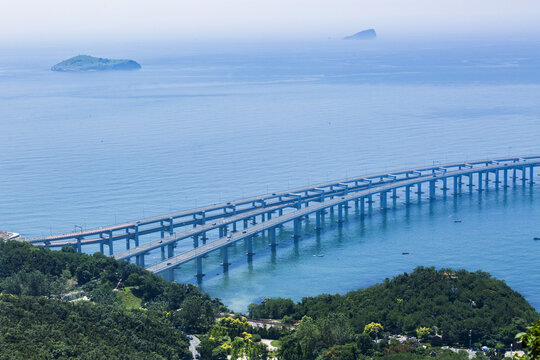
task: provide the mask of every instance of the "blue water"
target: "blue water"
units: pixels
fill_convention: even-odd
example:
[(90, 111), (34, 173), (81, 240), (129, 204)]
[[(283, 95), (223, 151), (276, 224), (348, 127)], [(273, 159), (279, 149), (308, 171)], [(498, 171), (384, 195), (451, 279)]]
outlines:
[[(94, 55), (136, 58), (144, 67), (138, 72), (67, 74), (47, 71), (52, 64), (73, 55), (68, 49), (39, 49), (33, 52), (10, 49), (0, 52), (0, 229), (30, 236), (72, 231), (76, 225), (89, 228), (343, 177), (409, 167), (514, 154), (540, 153), (540, 43), (402, 44), (328, 41), (323, 43), (219, 46), (94, 49)], [(538, 184), (531, 188), (479, 194), (405, 208), (399, 205), (384, 215), (376, 212), (362, 222), (350, 209), (349, 220), (339, 228), (330, 220), (319, 237), (309, 230), (296, 244), (285, 229), (275, 255), (266, 247), (267, 239), (259, 238), (255, 263), (248, 265), (240, 245), (231, 254), (232, 265), (228, 274), (222, 275), (217, 254), (205, 260), (205, 277), (201, 286), (236, 310), (244, 310), (249, 303), (265, 296), (301, 297), (321, 293), (343, 292), (369, 285), (421, 265), (487, 270), (525, 295), (536, 308), (540, 309), (540, 243), (531, 239), (539, 234)], [(178, 281), (195, 281), (189, 264), (175, 273)], [(462, 223), (452, 222), (458, 216)]]

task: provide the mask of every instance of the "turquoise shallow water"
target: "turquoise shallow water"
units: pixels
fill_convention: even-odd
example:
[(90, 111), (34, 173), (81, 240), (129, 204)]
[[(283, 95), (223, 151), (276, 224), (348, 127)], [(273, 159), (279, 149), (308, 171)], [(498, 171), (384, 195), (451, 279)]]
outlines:
[[(0, 55), (0, 229), (19, 232), (29, 236), (72, 231), (75, 225), (89, 228), (241, 197), (378, 171), (512, 154), (540, 153), (538, 138), (540, 134), (540, 48), (538, 44), (402, 45), (328, 42), (321, 44), (240, 48), (169, 49), (165, 57), (158, 52), (128, 49), (108, 50), (111, 57), (134, 57), (144, 65), (142, 71), (126, 73), (63, 74), (48, 71), (48, 67), (68, 55), (63, 51), (44, 50), (30, 57), (11, 50)], [(452, 198), (394, 210), (359, 221), (351, 208), (350, 220), (338, 228), (331, 220), (319, 238), (310, 231), (295, 244), (286, 230), (274, 255), (266, 246), (266, 239), (260, 238), (255, 262), (249, 267), (238, 244), (232, 267), (228, 275), (221, 275), (217, 259), (207, 258), (202, 287), (237, 310), (244, 310), (248, 303), (266, 296), (289, 296), (295, 299), (324, 292), (342, 292), (369, 285), (420, 265), (487, 270), (524, 294), (535, 307), (540, 309), (540, 243), (531, 239), (539, 235), (538, 184), (532, 192), (519, 187), (511, 191), (460, 197), (455, 204)], [(192, 281), (193, 270), (188, 266), (177, 271), (177, 280)], [(463, 223), (452, 222), (457, 215)]]

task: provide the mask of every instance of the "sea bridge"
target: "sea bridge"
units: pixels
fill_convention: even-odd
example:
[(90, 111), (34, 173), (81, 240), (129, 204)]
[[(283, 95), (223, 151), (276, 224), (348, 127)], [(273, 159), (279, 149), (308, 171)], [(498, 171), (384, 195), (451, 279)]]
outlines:
[[(80, 253), (85, 245), (99, 244), (102, 254), (107, 246), (108, 253), (117, 259), (130, 261), (133, 257), (136, 263), (155, 273), (164, 274), (170, 280), (174, 280), (174, 270), (184, 264), (195, 260), (198, 278), (203, 276), (202, 261), (210, 252), (221, 251), (223, 269), (228, 269), (228, 248), (241, 241), (247, 243), (247, 257), (253, 256), (253, 238), (259, 234), (268, 233), (271, 246), (276, 246), (276, 229), (287, 223), (293, 223), (293, 237), (300, 237), (301, 222), (311, 216), (315, 217), (315, 230), (320, 230), (323, 218), (327, 212), (337, 212), (337, 221), (342, 223), (346, 210), (353, 205), (360, 215), (365, 214), (366, 207), (371, 211), (378, 196), (378, 208), (382, 210), (388, 208), (388, 198), (395, 200), (399, 197), (397, 192), (404, 193), (404, 203), (408, 204), (415, 200), (420, 202), (424, 193), (433, 201), (440, 192), (445, 197), (450, 190), (453, 196), (458, 196), (463, 192), (482, 191), (492, 189), (497, 190), (511, 186), (533, 184), (534, 168), (540, 165), (540, 156), (528, 156), (497, 158), (430, 166), (337, 180), (275, 193), (262, 195), (134, 221), (106, 227), (65, 234), (22, 239), (38, 246), (54, 247), (72, 246)], [(149, 252), (161, 248), (161, 261), (148, 265), (145, 260)], [(193, 248), (175, 255), (175, 249), (178, 243), (192, 239)], [(114, 243), (125, 239), (125, 250), (114, 252)], [(139, 238), (144, 235), (157, 236), (154, 240), (140, 244)]]

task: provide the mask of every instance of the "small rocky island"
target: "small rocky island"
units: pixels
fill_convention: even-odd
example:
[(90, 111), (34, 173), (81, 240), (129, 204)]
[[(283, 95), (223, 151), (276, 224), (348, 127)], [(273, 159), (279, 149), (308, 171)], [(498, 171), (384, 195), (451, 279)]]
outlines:
[(376, 37), (376, 33), (374, 29), (367, 29), (350, 36), (344, 37), (344, 40), (366, 40), (375, 39)]
[(98, 71), (123, 70), (137, 70), (141, 68), (140, 64), (133, 60), (117, 59), (110, 59), (94, 57), (86, 55), (79, 55), (63, 61), (55, 65), (51, 69), (52, 71), (69, 72)]

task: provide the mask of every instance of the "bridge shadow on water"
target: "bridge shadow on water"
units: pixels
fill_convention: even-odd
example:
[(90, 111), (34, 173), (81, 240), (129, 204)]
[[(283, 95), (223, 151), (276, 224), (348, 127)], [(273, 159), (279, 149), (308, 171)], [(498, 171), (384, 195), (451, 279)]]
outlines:
[(311, 217), (302, 221), (302, 235), (294, 239), (292, 226), (283, 226), (276, 231), (277, 247), (269, 246), (270, 240), (266, 234), (253, 239), (254, 255), (246, 256), (247, 245), (241, 242), (229, 247), (229, 264), (225, 272), (220, 251), (212, 253), (203, 260), (204, 277), (198, 279), (194, 276), (196, 269), (194, 262), (185, 264), (175, 271), (175, 280), (197, 284), (212, 295), (221, 298), (234, 310), (245, 311), (248, 304), (266, 296), (284, 296), (296, 299), (326, 292), (344, 292), (376, 283), (405, 271), (410, 271), (419, 265), (441, 267), (465, 268), (469, 270), (485, 270), (506, 281), (517, 290), (523, 293), (534, 306), (540, 309), (540, 275), (532, 275), (524, 282), (522, 275), (524, 271), (540, 268), (540, 244), (531, 238), (540, 235), (538, 226), (538, 185), (496, 190), (464, 192), (458, 196), (437, 194), (436, 200), (425, 199), (408, 205), (402, 204), (403, 196), (389, 201), (387, 210), (378, 209), (378, 202), (363, 216), (353, 206), (346, 209), (344, 222), (337, 223), (337, 213), (327, 212), (324, 217), (321, 230), (315, 230), (315, 219)]

